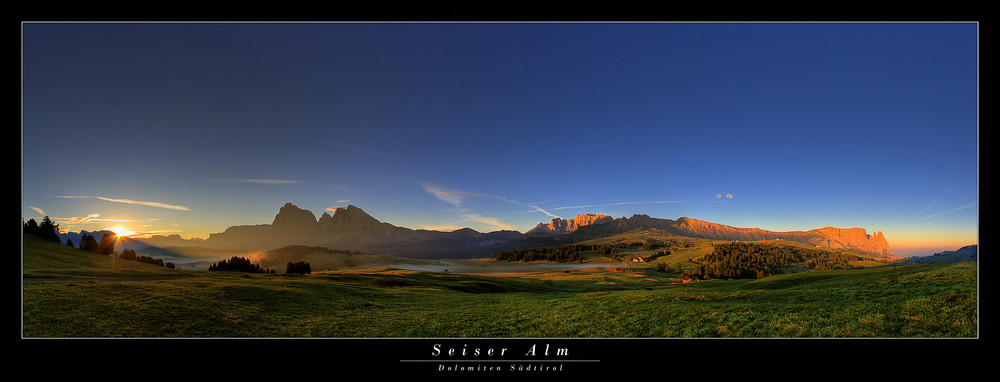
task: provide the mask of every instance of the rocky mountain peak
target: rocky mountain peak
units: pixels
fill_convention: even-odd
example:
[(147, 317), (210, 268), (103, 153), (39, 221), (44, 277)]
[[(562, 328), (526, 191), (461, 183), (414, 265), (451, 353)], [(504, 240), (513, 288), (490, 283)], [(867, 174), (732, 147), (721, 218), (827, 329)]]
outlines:
[(333, 215), (324, 213), (319, 221), (319, 227), (322, 232), (353, 232), (360, 231), (364, 232), (381, 231), (385, 230), (384, 224), (371, 216), (361, 209), (352, 205), (345, 207), (339, 207), (335, 209)]
[(271, 224), (273, 232), (279, 234), (306, 234), (314, 232), (317, 221), (315, 216), (312, 212), (302, 209), (291, 203), (285, 203), (279, 210)]
[(874, 235), (868, 235), (865, 229), (856, 227), (847, 229), (831, 227), (826, 227), (810, 231), (819, 234), (819, 236), (810, 240), (813, 244), (833, 248), (855, 249), (886, 256), (893, 256), (889, 244), (887, 240), (881, 231), (877, 231)]
[(553, 218), (549, 224), (540, 223), (535, 227), (525, 233), (546, 233), (567, 234), (575, 231), (580, 227), (589, 225), (609, 222), (613, 220), (611, 216), (600, 214), (587, 213), (589, 214), (580, 214), (573, 218), (568, 220), (560, 218)]

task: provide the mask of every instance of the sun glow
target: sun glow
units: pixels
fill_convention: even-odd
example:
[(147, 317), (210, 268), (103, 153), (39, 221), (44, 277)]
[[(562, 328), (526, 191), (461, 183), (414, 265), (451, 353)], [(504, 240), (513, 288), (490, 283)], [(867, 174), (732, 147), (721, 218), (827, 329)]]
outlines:
[(124, 227), (117, 226), (119, 227), (113, 227), (108, 229), (115, 233), (118, 237), (128, 237), (136, 234), (136, 232), (132, 231), (129, 230)]

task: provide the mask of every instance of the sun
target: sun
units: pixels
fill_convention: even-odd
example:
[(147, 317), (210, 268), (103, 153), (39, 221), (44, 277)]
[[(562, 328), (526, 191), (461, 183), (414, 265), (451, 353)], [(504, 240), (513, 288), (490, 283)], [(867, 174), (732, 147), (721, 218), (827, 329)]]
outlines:
[(136, 233), (125, 228), (126, 227), (116, 226), (118, 227), (113, 227), (108, 229), (115, 233), (118, 237), (127, 237), (135, 234)]

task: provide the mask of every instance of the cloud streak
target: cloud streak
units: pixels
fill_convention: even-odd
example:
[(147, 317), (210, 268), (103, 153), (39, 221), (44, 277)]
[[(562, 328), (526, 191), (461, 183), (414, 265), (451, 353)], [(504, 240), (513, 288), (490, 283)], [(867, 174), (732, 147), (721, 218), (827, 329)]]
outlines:
[(72, 217), (68, 219), (66, 219), (66, 222), (71, 223), (84, 223), (89, 222), (96, 219), (101, 215), (95, 213), (89, 215), (85, 217)]
[(141, 201), (129, 199), (114, 198), (110, 198), (99, 196), (55, 196), (59, 198), (68, 198), (73, 199), (88, 198), (117, 203), (136, 205), (184, 211), (191, 211), (187, 206), (175, 205), (159, 202), (149, 201)]
[(280, 179), (266, 179), (244, 178), (241, 179), (228, 179), (228, 181), (239, 182), (244, 183), (267, 184), (300, 184), (304, 183), (303, 181)]
[(99, 218), (101, 214), (94, 213), (83, 217), (57, 218), (52, 218), (62, 223), (70, 224), (93, 223), (108, 223), (135, 222), (135, 220), (127, 219), (103, 219)]
[(466, 198), (475, 197), (484, 197), (497, 199), (507, 202), (516, 203), (502, 196), (484, 193), (475, 193), (451, 190), (443, 187), (427, 184), (421, 184), (425, 192), (435, 195), (439, 199), (455, 206), (456, 207), (461, 208)]
[(450, 232), (465, 228), (460, 226), (446, 225), (420, 225), (421, 229), (429, 230), (434, 231)]
[(551, 209), (553, 210), (574, 209), (587, 208), (600, 207), (613, 206), (626, 205), (649, 204), (657, 204), (680, 203), (684, 203), (680, 201), (624, 201), (622, 202), (618, 202), (602, 204), (577, 205), (573, 206), (569, 206), (557, 207)]
[(471, 221), (483, 224), (489, 225), (501, 230), (515, 230), (514, 226), (501, 222), (499, 219), (491, 217), (483, 216), (476, 214), (464, 214), (463, 216), (469, 221)]
[(453, 205), (458, 208), (461, 208), (463, 201), (469, 194), (465, 192), (449, 190), (436, 186), (422, 184), (424, 191), (437, 197), (438, 199)]
[(976, 206), (979, 203), (971, 203), (969, 204), (954, 208), (950, 210), (945, 211), (921, 217), (917, 220), (924, 220), (935, 217), (943, 215), (948, 214), (962, 210)]
[(545, 210), (535, 205), (529, 204), (528, 206), (533, 208), (533, 210), (526, 211), (525, 213), (536, 212), (541, 212), (553, 218), (560, 218), (560, 217)]
[[(473, 193), (453, 190), (434, 185), (426, 184), (421, 184), (425, 192), (433, 195), (439, 199), (454, 206), (461, 217), (459, 223), (464, 222), (474, 222), (491, 226), (501, 230), (515, 230), (514, 226), (503, 222), (494, 217), (483, 216), (475, 213), (470, 213), (472, 209), (464, 207), (465, 199), (472, 197), (481, 197), (497, 199), (509, 203), (514, 203), (523, 204), (497, 195), (482, 193)], [(537, 210), (549, 214), (542, 209), (532, 206)], [(449, 229), (454, 226), (448, 226)]]
[[(669, 200), (651, 201), (627, 201), (599, 204), (578, 205), (547, 208), (542, 208), (536, 204), (519, 202), (502, 196), (486, 193), (476, 193), (454, 190), (430, 184), (422, 183), (423, 190), (441, 200), (454, 206), (461, 217), (461, 222), (474, 222), (489, 225), (502, 230), (515, 230), (514, 226), (503, 222), (495, 218), (472, 213), (472, 209), (465, 207), (466, 200), (475, 197), (491, 198), (514, 204), (525, 206), (531, 209), (520, 213), (529, 213), (540, 212), (552, 218), (561, 218), (554, 211), (560, 210), (629, 205), (654, 204), (684, 203), (680, 201)], [(726, 196), (731, 199), (732, 195)], [(450, 224), (448, 228), (454, 227)]]
[(102, 197), (94, 197), (97, 199), (105, 201), (119, 203), (145, 206), (168, 209), (174, 210), (191, 211), (188, 207), (184, 206), (167, 204), (168, 203), (145, 201), (140, 201), (128, 199), (118, 199)]

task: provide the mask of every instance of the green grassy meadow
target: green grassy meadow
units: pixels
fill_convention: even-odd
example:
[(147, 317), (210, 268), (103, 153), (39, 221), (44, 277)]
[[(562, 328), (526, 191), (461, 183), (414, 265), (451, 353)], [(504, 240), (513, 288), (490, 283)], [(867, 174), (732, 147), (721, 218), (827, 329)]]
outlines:
[[(977, 263), (962, 263), (871, 267), (862, 269), (800, 272), (755, 279), (729, 280), (716, 279), (680, 285), (677, 273), (656, 272), (652, 264), (558, 271), (481, 274), (412, 271), (389, 268), (314, 272), (308, 275), (258, 274), (178, 270), (86, 253), (63, 245), (25, 236), (23, 245), (22, 336), (26, 338), (188, 337), (205, 338), (373, 337), (388, 338), (456, 337), (661, 338), (716, 337), (752, 338), (923, 337), (976, 337), (978, 328)], [(703, 248), (694, 246), (656, 261), (682, 264)]]

